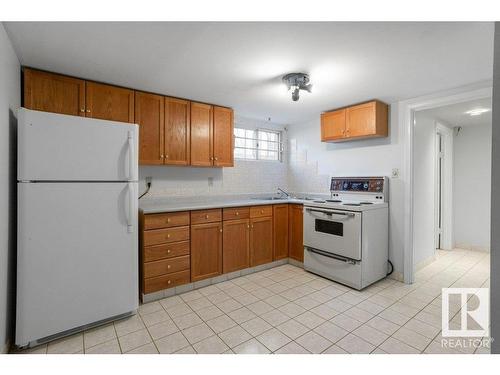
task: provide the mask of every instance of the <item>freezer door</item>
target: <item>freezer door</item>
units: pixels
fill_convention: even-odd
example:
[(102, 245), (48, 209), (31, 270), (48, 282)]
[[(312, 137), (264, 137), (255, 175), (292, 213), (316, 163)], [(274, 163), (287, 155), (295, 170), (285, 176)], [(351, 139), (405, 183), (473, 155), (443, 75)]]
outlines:
[(136, 310), (138, 306), (138, 272), (137, 183), (18, 183), (18, 235), (17, 280), (16, 344), (22, 346), (39, 339)]
[(138, 125), (131, 124), (29, 110), (21, 108), (18, 113), (18, 181), (138, 181)]

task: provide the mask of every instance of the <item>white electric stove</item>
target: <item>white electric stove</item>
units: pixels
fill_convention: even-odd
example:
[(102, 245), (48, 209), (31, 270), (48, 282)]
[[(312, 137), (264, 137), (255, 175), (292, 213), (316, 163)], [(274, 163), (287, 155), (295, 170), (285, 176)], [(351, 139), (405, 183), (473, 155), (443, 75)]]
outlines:
[(354, 288), (359, 290), (385, 277), (388, 271), (388, 177), (335, 177), (331, 179), (331, 199), (323, 200), (315, 200), (304, 203), (304, 266), (306, 270)]

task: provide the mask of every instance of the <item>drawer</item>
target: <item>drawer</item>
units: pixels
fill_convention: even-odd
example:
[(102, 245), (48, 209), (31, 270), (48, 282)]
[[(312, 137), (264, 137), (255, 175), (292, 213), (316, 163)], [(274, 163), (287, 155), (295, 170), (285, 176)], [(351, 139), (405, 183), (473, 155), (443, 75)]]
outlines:
[(190, 255), (160, 260), (157, 261), (144, 263), (144, 277), (147, 278), (169, 274), (190, 269)]
[(223, 211), (223, 220), (245, 219), (249, 218), (250, 216), (250, 211), (249, 207), (236, 207), (234, 208), (224, 208)]
[(179, 242), (163, 244), (144, 247), (143, 260), (145, 262), (155, 261), (156, 260), (181, 256), (190, 254), (190, 241), (185, 241), (183, 242)]
[(174, 212), (170, 213), (150, 214), (144, 215), (144, 230), (164, 228), (180, 226), (186, 226), (190, 224), (190, 217), (189, 212)]
[(143, 293), (146, 294), (169, 288), (180, 285), (186, 284), (190, 282), (190, 270), (186, 270), (182, 271), (160, 276), (144, 279), (144, 288)]
[(153, 245), (165, 243), (184, 241), (189, 240), (189, 225), (184, 227), (178, 227), (162, 229), (159, 229), (144, 231), (144, 246), (148, 246)]
[(204, 223), (217, 222), (222, 220), (222, 210), (220, 209), (212, 209), (208, 210), (205, 210), (191, 211), (191, 224), (197, 224)]
[(272, 205), (267, 205), (263, 206), (256, 206), (250, 207), (250, 216), (251, 218), (262, 217), (272, 216)]

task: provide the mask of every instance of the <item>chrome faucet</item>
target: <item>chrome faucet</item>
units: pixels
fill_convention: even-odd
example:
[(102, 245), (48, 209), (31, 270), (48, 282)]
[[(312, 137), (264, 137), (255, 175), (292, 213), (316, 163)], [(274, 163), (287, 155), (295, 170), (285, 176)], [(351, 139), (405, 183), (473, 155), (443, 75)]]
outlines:
[(279, 194), (280, 192), (283, 196), (283, 193), (286, 197), (290, 197), (290, 194), (284, 190), (279, 187), (277, 189)]

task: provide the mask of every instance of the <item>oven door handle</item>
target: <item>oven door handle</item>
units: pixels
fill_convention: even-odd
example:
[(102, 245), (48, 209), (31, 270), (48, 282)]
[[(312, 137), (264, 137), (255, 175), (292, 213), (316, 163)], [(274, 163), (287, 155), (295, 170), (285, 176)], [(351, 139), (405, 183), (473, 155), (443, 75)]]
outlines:
[(306, 208), (306, 211), (313, 212), (317, 212), (325, 214), (331, 217), (333, 215), (339, 215), (343, 218), (339, 218), (339, 220), (346, 220), (350, 218), (355, 216), (355, 214), (350, 212), (341, 212), (324, 210), (318, 209)]
[(346, 258), (324, 251), (312, 248), (307, 247), (306, 249), (311, 252), (314, 253), (330, 258), (345, 262), (345, 263), (353, 265), (356, 264), (356, 261), (352, 259)]

